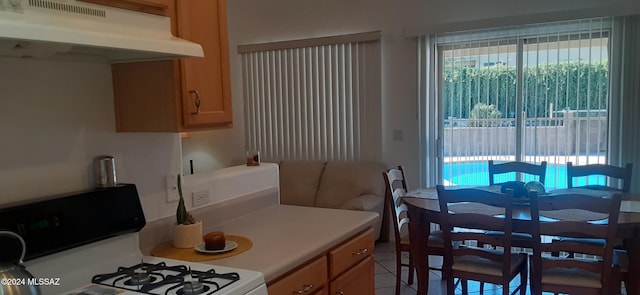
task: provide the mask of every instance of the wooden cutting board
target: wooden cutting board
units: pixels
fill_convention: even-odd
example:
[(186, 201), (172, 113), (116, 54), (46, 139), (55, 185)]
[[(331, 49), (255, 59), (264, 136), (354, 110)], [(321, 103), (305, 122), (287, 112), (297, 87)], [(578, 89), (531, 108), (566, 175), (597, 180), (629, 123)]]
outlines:
[(199, 252), (194, 248), (177, 248), (173, 247), (172, 241), (166, 241), (155, 246), (151, 251), (152, 256), (160, 257), (179, 260), (190, 261), (194, 262), (221, 259), (231, 257), (242, 253), (252, 248), (253, 244), (251, 240), (243, 236), (231, 235), (225, 235), (226, 240), (236, 242), (238, 246), (234, 249), (227, 252), (219, 253), (203, 253)]

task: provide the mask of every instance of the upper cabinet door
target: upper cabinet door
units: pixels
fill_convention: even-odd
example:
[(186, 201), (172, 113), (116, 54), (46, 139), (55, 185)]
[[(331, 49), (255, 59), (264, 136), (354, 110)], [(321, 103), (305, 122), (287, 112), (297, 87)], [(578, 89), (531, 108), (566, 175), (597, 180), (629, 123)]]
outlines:
[[(226, 16), (226, 4), (224, 0), (173, 0), (167, 2), (167, 10), (172, 19), (172, 27), (174, 35), (201, 44), (205, 53), (205, 58), (187, 58), (176, 61), (158, 61), (118, 64), (112, 65), (116, 115), (116, 131), (121, 132), (172, 132), (206, 130), (230, 126), (232, 122), (232, 105), (229, 74), (229, 61)], [(161, 4), (167, 0), (154, 0)]]
[(201, 44), (205, 53), (205, 58), (189, 58), (181, 60), (182, 82), (182, 97), (183, 123), (186, 129), (197, 128), (204, 126), (232, 123), (232, 116), (229, 63), (226, 10), (226, 2), (222, 0), (191, 0), (187, 1), (177, 1), (176, 6), (178, 34), (181, 38)]

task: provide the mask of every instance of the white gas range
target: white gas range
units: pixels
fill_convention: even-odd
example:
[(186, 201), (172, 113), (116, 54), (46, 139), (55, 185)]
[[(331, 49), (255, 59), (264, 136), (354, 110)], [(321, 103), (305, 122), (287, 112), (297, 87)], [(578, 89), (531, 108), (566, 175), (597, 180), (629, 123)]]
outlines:
[(0, 209), (0, 229), (14, 231), (23, 237), (27, 245), (26, 268), (33, 276), (43, 294), (183, 294), (268, 295), (262, 273), (254, 271), (142, 255), (139, 249), (138, 231), (144, 226), (145, 222), (135, 185), (120, 185), (115, 188), (92, 190), (54, 198), (49, 200)]

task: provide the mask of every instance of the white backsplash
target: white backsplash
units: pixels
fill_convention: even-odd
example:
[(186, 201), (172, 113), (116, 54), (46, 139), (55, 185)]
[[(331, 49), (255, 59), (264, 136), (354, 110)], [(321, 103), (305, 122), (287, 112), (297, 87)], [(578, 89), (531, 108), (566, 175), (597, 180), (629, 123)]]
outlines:
[(193, 196), (193, 192), (209, 191), (210, 201), (206, 204), (199, 207), (204, 207), (224, 201), (252, 194), (260, 191), (273, 190), (279, 191), (279, 168), (277, 164), (271, 163), (263, 163), (259, 166), (251, 166), (241, 165), (224, 168), (198, 174), (184, 176), (184, 182), (183, 193), (187, 206), (194, 208), (192, 200)]
[[(237, 217), (267, 207), (279, 204), (279, 168), (277, 164), (269, 163), (263, 163), (259, 166), (249, 167), (245, 165), (224, 168), (205, 173), (185, 176), (183, 182), (183, 194), (188, 211), (198, 220), (203, 221), (203, 232), (208, 232), (216, 230), (223, 230), (218, 225)], [(173, 205), (174, 211), (164, 217), (153, 220), (148, 219), (145, 227), (140, 233), (141, 248), (146, 255), (158, 243), (172, 239), (172, 232), (173, 226), (176, 222), (175, 215), (176, 201)], [(192, 192), (198, 192), (209, 189), (210, 202), (197, 208), (192, 208)]]

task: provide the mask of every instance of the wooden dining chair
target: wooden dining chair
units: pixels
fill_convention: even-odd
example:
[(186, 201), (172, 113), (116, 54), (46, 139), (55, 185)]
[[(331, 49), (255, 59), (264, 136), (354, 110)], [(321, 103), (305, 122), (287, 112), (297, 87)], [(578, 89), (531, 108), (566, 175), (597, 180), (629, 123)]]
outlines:
[[(407, 282), (409, 285), (413, 284), (414, 273), (415, 269), (411, 258), (410, 249), (410, 243), (408, 230), (409, 222), (407, 208), (402, 199), (407, 190), (406, 180), (403, 167), (399, 165), (397, 169), (393, 168), (382, 173), (386, 184), (386, 192), (385, 197), (388, 208), (392, 215), (394, 226), (396, 261), (396, 295), (400, 295), (401, 277), (401, 271), (403, 266), (409, 267), (409, 272)], [(426, 250), (424, 249), (425, 255), (436, 255), (440, 256), (444, 255), (442, 231), (431, 231), (427, 244)], [(402, 252), (409, 253), (409, 263), (402, 263)], [(441, 270), (440, 268), (432, 267), (428, 269)]]
[[(488, 160), (489, 185), (497, 185), (505, 183), (506, 181), (495, 182), (495, 177), (503, 175), (511, 173), (523, 173), (534, 177), (538, 181), (544, 184), (546, 176), (547, 161), (543, 161), (539, 164), (528, 163), (517, 161), (500, 163), (496, 163), (492, 160)], [(512, 244), (513, 247), (524, 248), (531, 244), (531, 235), (527, 233), (513, 233), (512, 236), (513, 239)], [(487, 234), (500, 236), (503, 232), (488, 231)], [(484, 246), (482, 243), (480, 246)]]
[[(613, 264), (613, 256), (617, 224), (621, 200), (621, 194), (615, 194), (609, 198), (603, 198), (586, 195), (574, 194), (552, 195), (539, 195), (531, 190), (529, 194), (531, 201), (531, 227), (534, 240), (531, 261), (531, 290), (533, 295), (548, 292), (574, 294), (618, 294), (620, 283), (619, 268)], [(554, 252), (571, 252), (582, 254), (574, 257), (553, 257), (547, 254)], [(544, 236), (569, 237), (573, 239), (554, 239), (549, 242), (543, 241)], [(594, 239), (601, 241), (593, 244)]]
[[(509, 195), (480, 189), (446, 189), (441, 184), (437, 188), (441, 218), (441, 226), (444, 238), (444, 255), (443, 272), (447, 282), (447, 294), (454, 294), (455, 285), (454, 280), (458, 277), (462, 285), (462, 294), (468, 294), (467, 280), (490, 283), (502, 286), (502, 295), (510, 294), (510, 283), (516, 276), (520, 275), (520, 285), (513, 291), (513, 295), (519, 291), (521, 295), (526, 294), (528, 268), (527, 267), (527, 255), (523, 253), (512, 253), (511, 237), (512, 231), (513, 201), (512, 190)], [(478, 241), (501, 247), (497, 249), (490, 249), (456, 244), (470, 241)], [(496, 236), (483, 234), (487, 230), (504, 232), (503, 236)]]
[[(626, 166), (622, 167), (604, 164), (593, 164), (574, 166), (571, 162), (567, 162), (567, 187), (570, 188), (578, 187), (599, 190), (629, 192), (631, 187), (632, 165), (631, 163), (626, 164)], [(588, 183), (577, 187), (574, 183), (574, 178), (583, 177), (594, 176), (597, 175), (601, 175), (606, 177), (606, 185), (592, 184)]]
[[(522, 173), (537, 177), (537, 181), (538, 181), (544, 184), (545, 182), (547, 163), (546, 161), (542, 161), (540, 164), (536, 164), (516, 161), (500, 163), (496, 163), (492, 160), (488, 160), (489, 185), (494, 185), (506, 182), (507, 181), (501, 181), (497, 183), (495, 181), (496, 176), (500, 177), (501, 175), (511, 173)], [(522, 181), (522, 179), (513, 179)]]
[[(571, 162), (567, 162), (567, 188), (584, 188), (594, 190), (608, 191), (615, 192), (615, 191), (628, 193), (630, 190), (632, 168), (631, 162), (624, 167), (620, 167), (612, 165), (602, 164), (593, 164), (574, 166)], [(577, 186), (574, 185), (574, 178), (597, 176), (606, 176), (605, 185), (597, 184), (591, 184), (587, 183), (583, 185)], [(621, 241), (618, 241), (616, 248), (622, 250)], [(567, 254), (571, 257), (575, 255), (572, 251)], [(564, 240), (569, 240), (572, 238), (560, 238)], [(558, 253), (554, 253), (554, 257), (560, 254)], [(599, 241), (590, 241), (596, 243)]]
[[(602, 164), (593, 164), (574, 166), (571, 162), (567, 162), (567, 188), (584, 188), (593, 190), (610, 191), (616, 191), (628, 193), (630, 191), (632, 168), (632, 164), (628, 163), (625, 167), (620, 167), (612, 165)], [(605, 185), (587, 183), (579, 186), (574, 185), (574, 178), (577, 178), (593, 176), (606, 176)], [(622, 249), (621, 242), (619, 241), (616, 247), (618, 249)], [(567, 254), (571, 257), (575, 255), (572, 251)], [(564, 240), (571, 240), (571, 238), (560, 238)], [(558, 253), (554, 253), (554, 257), (560, 254)], [(590, 241), (596, 243), (599, 241)]]

